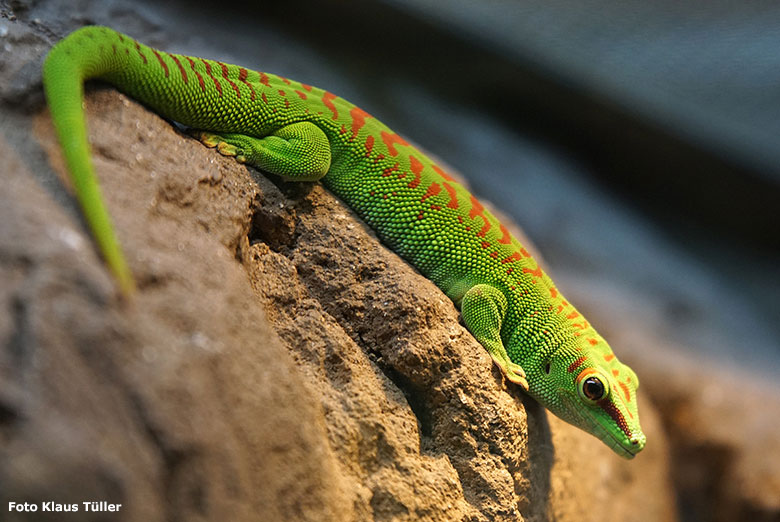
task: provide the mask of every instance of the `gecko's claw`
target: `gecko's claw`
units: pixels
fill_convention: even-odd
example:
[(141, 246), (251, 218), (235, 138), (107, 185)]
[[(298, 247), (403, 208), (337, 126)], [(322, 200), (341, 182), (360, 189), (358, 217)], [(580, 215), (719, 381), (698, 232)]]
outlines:
[(519, 365), (510, 361), (503, 361), (493, 356), (493, 360), (508, 380), (513, 383), (521, 387), (525, 392), (529, 391), (529, 385), (523, 368)]

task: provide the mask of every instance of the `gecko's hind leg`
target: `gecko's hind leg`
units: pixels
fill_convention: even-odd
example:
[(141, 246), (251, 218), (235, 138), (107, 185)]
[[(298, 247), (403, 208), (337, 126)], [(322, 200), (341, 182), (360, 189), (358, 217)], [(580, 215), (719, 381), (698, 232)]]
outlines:
[(322, 130), (311, 122), (299, 122), (282, 127), (265, 137), (256, 137), (238, 133), (214, 133), (209, 131), (195, 130), (191, 134), (208, 147), (215, 148), (223, 155), (235, 157), (237, 161), (248, 164), (260, 169), (292, 180), (311, 181), (319, 179), (326, 174), (330, 166), (331, 158), (330, 143)]

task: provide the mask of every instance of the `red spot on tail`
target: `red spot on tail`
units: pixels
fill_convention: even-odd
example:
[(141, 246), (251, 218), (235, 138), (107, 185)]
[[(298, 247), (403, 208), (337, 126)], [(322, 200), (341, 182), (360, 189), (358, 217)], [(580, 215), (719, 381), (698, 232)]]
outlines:
[(219, 97), (222, 97), (222, 87), (218, 80), (213, 76), (211, 69), (211, 65), (204, 59), (200, 59), (204, 64), (206, 68), (206, 74), (211, 78), (214, 83), (216, 89), (217, 89)]
[(172, 55), (168, 54), (172, 59), (179, 69), (183, 80), (186, 85), (188, 82), (188, 77), (185, 70), (180, 61), (176, 55)]
[(500, 224), (500, 229), (502, 233), (502, 237), (498, 239), (498, 242), (502, 244), (510, 244), (511, 242), (511, 236), (509, 232), (506, 227), (502, 224)]
[(241, 97), (240, 91), (237, 85), (232, 81), (228, 78), (229, 72), (228, 68), (223, 62), (216, 62), (221, 66), (222, 74), (223, 78), (227, 81), (232, 88), (236, 94), (237, 98)]
[(540, 278), (542, 277), (542, 272), (541, 268), (537, 266), (537, 268), (535, 269), (523, 268), (523, 273), (528, 273)]
[(145, 66), (148, 62), (147, 61), (147, 59), (143, 53), (142, 53), (140, 48), (140, 44), (136, 41), (135, 43), (135, 47), (139, 55), (142, 59)]
[(322, 99), (323, 104), (333, 113), (333, 120), (338, 120), (338, 112), (333, 102), (336, 97), (335, 95), (329, 92), (324, 92)]
[(443, 187), (447, 192), (449, 196), (449, 201), (447, 205), (448, 208), (454, 209), (458, 208), (459, 204), (458, 203), (455, 189), (447, 183), (443, 183)]
[(375, 138), (371, 135), (370, 135), (366, 138), (365, 145), (365, 146), (367, 150), (365, 156), (369, 157), (374, 145)]
[(409, 181), (408, 187), (412, 188), (416, 188), (420, 184), (421, 180), (421, 173), (424, 167), (422, 163), (414, 156), (410, 155), (409, 157), (410, 161), (410, 167), (414, 175), (414, 179), (410, 182)]
[(247, 86), (250, 90), (251, 96), (250, 95), (251, 100), (255, 100), (256, 96), (255, 90), (251, 84), (247, 80), (248, 75), (248, 71), (244, 68), (239, 68), (239, 80)]
[(352, 119), (352, 139), (356, 138), (360, 129), (365, 125), (365, 119), (372, 117), (368, 113), (357, 107), (353, 107), (350, 111), (350, 115)]
[(567, 369), (568, 373), (572, 373), (578, 368), (579, 368), (586, 359), (586, 356), (582, 356), (577, 359), (571, 363)]
[(153, 49), (152, 48), (153, 53), (156, 57), (162, 68), (163, 68), (165, 77), (168, 78), (169, 76), (169, 70), (167, 65), (157, 50)]
[(186, 57), (190, 64), (192, 70), (195, 74), (199, 82), (199, 85), (202, 91), (205, 91), (205, 84), (203, 79), (199, 72), (197, 71), (195, 67), (195, 63), (193, 59), (189, 57)]
[(435, 195), (439, 194), (441, 190), (441, 186), (438, 183), (434, 182), (429, 187), (424, 195), (422, 196), (421, 201), (423, 201), (429, 197), (435, 196)]
[(442, 169), (436, 165), (432, 163), (432, 168), (441, 176), (446, 180), (449, 181), (453, 182), (457, 182), (457, 180), (447, 173)]
[(398, 152), (394, 145), (408, 146), (408, 143), (402, 138), (398, 135), (394, 133), (389, 133), (383, 130), (380, 135), (386, 146), (389, 152), (393, 156), (397, 156)]

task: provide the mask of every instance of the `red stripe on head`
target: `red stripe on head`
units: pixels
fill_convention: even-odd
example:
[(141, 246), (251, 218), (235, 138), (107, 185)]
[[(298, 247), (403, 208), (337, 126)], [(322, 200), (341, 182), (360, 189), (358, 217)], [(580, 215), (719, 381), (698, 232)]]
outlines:
[(617, 407), (608, 399), (603, 399), (597, 402), (598, 406), (602, 408), (615, 422), (630, 440), (632, 436), (631, 431), (624, 417)]
[(584, 361), (586, 360), (586, 356), (582, 356), (577, 359), (571, 363), (567, 369), (568, 373), (572, 373), (581, 366)]

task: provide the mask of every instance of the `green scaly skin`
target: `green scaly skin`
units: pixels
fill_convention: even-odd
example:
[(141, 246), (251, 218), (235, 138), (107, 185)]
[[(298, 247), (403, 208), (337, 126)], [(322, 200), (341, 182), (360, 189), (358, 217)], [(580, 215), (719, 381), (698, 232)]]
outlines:
[(618, 361), (607, 343), (562, 295), (517, 239), (460, 184), (418, 150), (366, 112), (326, 91), (280, 77), (214, 61), (171, 54), (153, 49), (105, 27), (85, 27), (73, 33), (54, 46), (45, 61), (43, 76), (47, 98), (82, 208), (103, 256), (125, 294), (133, 293), (134, 285), (104, 206), (92, 167), (82, 104), (84, 80), (95, 78), (105, 80), (165, 117), (196, 129), (200, 141), (259, 169), (294, 180), (322, 180), (325, 186), (349, 205), (378, 234), (382, 241), (428, 277), (460, 307), (466, 327), (490, 354), (508, 380), (519, 385), (559, 417), (595, 435), (621, 456), (631, 458), (644, 447), (645, 437), (640, 427), (636, 399), (637, 375)]

